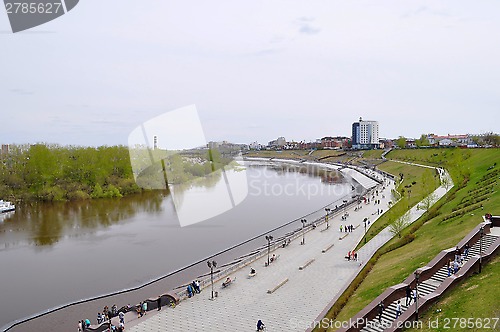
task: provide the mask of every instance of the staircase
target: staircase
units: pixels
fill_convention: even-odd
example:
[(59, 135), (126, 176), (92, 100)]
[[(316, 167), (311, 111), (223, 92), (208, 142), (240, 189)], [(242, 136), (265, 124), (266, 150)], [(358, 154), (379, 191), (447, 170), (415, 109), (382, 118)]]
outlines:
[[(360, 331), (364, 331), (373, 332), (371, 331), (381, 332), (385, 330), (385, 328), (392, 325), (396, 318), (396, 314), (397, 300), (388, 305), (383, 312), (380, 323), (377, 317), (367, 322), (366, 326)], [(427, 295), (434, 292), (434, 291), (448, 276), (448, 270), (446, 266), (444, 266), (428, 279), (418, 284), (418, 293), (419, 297)], [(498, 237), (497, 235), (485, 234), (482, 240), (482, 251), (484, 252), (489, 246), (495, 242)], [(480, 239), (469, 248), (469, 253), (465, 260), (468, 261), (470, 257), (480, 254)], [(405, 297), (399, 299), (401, 302), (401, 313), (405, 312), (409, 307), (405, 305), (406, 303)], [(410, 306), (414, 306), (414, 301)]]

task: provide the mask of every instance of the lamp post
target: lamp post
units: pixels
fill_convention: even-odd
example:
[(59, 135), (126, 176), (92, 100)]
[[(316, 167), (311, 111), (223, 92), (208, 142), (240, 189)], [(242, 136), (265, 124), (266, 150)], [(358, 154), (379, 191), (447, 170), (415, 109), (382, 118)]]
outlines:
[(416, 321), (418, 321), (418, 300), (419, 296), (418, 291), (418, 286), (420, 273), (417, 269), (414, 273), (416, 282), (415, 289), (416, 294), (415, 301), (415, 305)]
[(273, 236), (269, 235), (269, 236), (266, 235), (265, 237), (268, 243), (268, 249), (267, 262), (267, 266), (269, 266), (270, 262), (270, 243), (273, 239)]
[(484, 232), (484, 226), (481, 226), (480, 231), (480, 251), (479, 268), (479, 273), (481, 273), (482, 269), (482, 243)]
[(364, 233), (364, 242), (366, 245), (367, 239), (366, 241), (367, 225), (368, 218), (365, 217), (363, 221), (364, 223), (364, 228), (365, 232)]
[(303, 239), (301, 244), (304, 245), (305, 245), (305, 232), (304, 227), (305, 229), (305, 223), (306, 225), (307, 221), (306, 219), (301, 219), (302, 227), (302, 231)]
[(326, 229), (330, 228), (329, 227), (329, 212), (332, 210), (329, 208), (325, 208), (326, 214), (325, 218), (326, 224)]
[(210, 269), (211, 281), (211, 300), (214, 300), (214, 286), (213, 271), (215, 267), (216, 269), (217, 264), (215, 260), (211, 261), (213, 262), (207, 261), (207, 264)]

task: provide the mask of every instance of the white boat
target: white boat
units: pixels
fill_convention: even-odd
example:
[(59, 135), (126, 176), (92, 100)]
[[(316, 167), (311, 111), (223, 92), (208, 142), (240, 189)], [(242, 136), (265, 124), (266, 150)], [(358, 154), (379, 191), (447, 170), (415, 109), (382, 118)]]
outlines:
[(14, 211), (15, 209), (15, 205), (8, 201), (6, 201), (0, 200), (0, 213), (6, 213), (4, 212)]

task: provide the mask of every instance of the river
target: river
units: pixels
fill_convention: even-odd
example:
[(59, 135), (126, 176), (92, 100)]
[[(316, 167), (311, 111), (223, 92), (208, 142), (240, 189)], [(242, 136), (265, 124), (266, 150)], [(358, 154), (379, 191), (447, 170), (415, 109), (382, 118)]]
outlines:
[[(224, 180), (222, 176), (216, 181), (210, 181), (205, 185), (197, 184), (171, 194), (164, 191), (154, 191), (118, 199), (106, 199), (78, 202), (20, 204), (15, 214), (5, 215), (0, 220), (0, 327), (23, 318), (70, 302), (136, 286), (163, 275), (168, 274), (254, 237), (258, 238), (244, 246), (235, 249), (225, 259), (233, 258), (267, 242), (259, 235), (295, 219), (291, 225), (273, 233), (278, 235), (301, 227), (300, 218), (306, 218), (311, 221), (323, 215), (325, 206), (333, 207), (352, 195), (352, 179), (343, 178), (341, 174), (334, 171), (327, 172), (311, 166), (258, 162), (246, 162), (244, 172), (246, 178), (244, 194), (230, 209), (223, 209), (217, 214), (207, 212), (205, 221), (198, 213), (196, 222), (184, 223), (181, 217), (181, 209), (208, 211), (215, 204), (206, 200)], [(172, 286), (181, 282), (172, 278)]]

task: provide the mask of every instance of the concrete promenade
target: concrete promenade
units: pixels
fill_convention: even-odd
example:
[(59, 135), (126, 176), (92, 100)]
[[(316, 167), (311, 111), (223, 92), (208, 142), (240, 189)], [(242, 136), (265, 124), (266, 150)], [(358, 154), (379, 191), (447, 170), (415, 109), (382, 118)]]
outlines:
[[(379, 187), (379, 195), (375, 198), (381, 200), (381, 204), (361, 204), (361, 209), (354, 211), (354, 206), (347, 210), (350, 216), (344, 222), (339, 215), (330, 219), (328, 231), (325, 223), (305, 234), (305, 245), (300, 244), (302, 236), (284, 248), (280, 248), (273, 252), (280, 258), (268, 267), (264, 267), (268, 257), (259, 259), (250, 265), (257, 270), (257, 276), (248, 279), (250, 266), (234, 272), (230, 277), (236, 280), (232, 285), (224, 289), (220, 288), (222, 281), (218, 281), (214, 286), (219, 295), (214, 301), (210, 300), (210, 286), (191, 298), (183, 301), (175, 308), (165, 308), (161, 311), (149, 312), (148, 316), (128, 322), (126, 326), (128, 331), (255, 331), (257, 319), (262, 319), (269, 331), (304, 331), (335, 296), (343, 286), (357, 274), (361, 262), (348, 261), (344, 258), (348, 252), (354, 248), (364, 235), (363, 219), (368, 217), (371, 226), (378, 217), (377, 209), (388, 210), (388, 203), (391, 197), (390, 190), (395, 186), (391, 181), (384, 191)], [(352, 233), (340, 232), (341, 225), (352, 225), (357, 228)], [(286, 283), (271, 294), (267, 292), (287, 279)], [(333, 244), (333, 247), (324, 253), (322, 251)], [(312, 261), (309, 265), (301, 270), (299, 268)]]
[[(258, 319), (262, 319), (269, 331), (304, 331), (311, 327), (320, 312), (324, 310), (356, 276), (366, 261), (384, 244), (393, 237), (387, 227), (362, 247), (358, 254), (358, 262), (348, 261), (344, 258), (348, 251), (352, 250), (363, 237), (364, 233), (363, 218), (368, 218), (371, 226), (378, 217), (377, 210), (381, 208), (387, 211), (394, 183), (390, 182), (383, 192), (379, 186), (379, 195), (375, 198), (381, 200), (381, 204), (361, 204), (361, 209), (354, 211), (354, 206), (347, 210), (350, 216), (343, 222), (340, 215), (330, 219), (329, 229), (323, 224), (305, 234), (305, 245), (301, 245), (299, 238), (286, 247), (277, 249), (274, 254), (279, 255), (279, 259), (265, 268), (266, 256), (250, 265), (257, 270), (257, 276), (248, 279), (249, 266), (233, 273), (230, 277), (237, 280), (229, 287), (221, 289), (221, 280), (214, 285), (219, 297), (210, 301), (210, 286), (191, 298), (183, 301), (175, 308), (166, 308), (158, 312), (151, 312), (147, 317), (135, 319), (127, 324), (128, 331), (254, 331)], [(409, 224), (418, 219), (424, 213), (415, 206), (409, 210)], [(436, 201), (442, 197), (452, 186), (446, 188), (442, 186), (434, 191)], [(352, 233), (339, 232), (340, 225), (354, 225), (355, 229)], [(286, 280), (287, 282), (270, 294), (268, 292)], [(440, 176), (450, 178), (446, 171), (441, 171)], [(322, 251), (334, 244), (332, 248), (323, 253)]]

